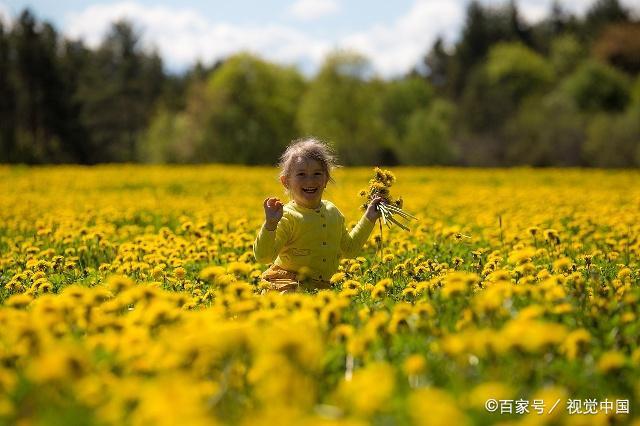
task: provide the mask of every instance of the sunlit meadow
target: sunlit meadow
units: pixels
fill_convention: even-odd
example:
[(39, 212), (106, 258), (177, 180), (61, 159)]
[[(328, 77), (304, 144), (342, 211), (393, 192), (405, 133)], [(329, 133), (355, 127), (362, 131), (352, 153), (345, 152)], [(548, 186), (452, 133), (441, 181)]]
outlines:
[[(391, 191), (405, 200), (403, 208), (420, 219), (410, 223), (412, 231), (376, 227), (360, 258), (344, 260), (330, 290), (281, 295), (262, 291), (259, 275), (268, 266), (254, 262), (252, 244), (263, 217), (262, 202), (267, 195), (284, 196), (275, 169), (219, 166), (163, 167), (124, 166), (32, 168), (0, 167), (0, 424), (196, 425), (201, 424), (359, 425), (566, 424), (631, 424), (640, 406), (640, 288), (640, 173), (627, 171), (569, 170), (529, 170), (393, 169), (397, 179)], [(339, 169), (326, 194), (353, 225), (362, 213), (360, 191), (372, 176), (372, 169)], [(513, 406), (511, 414), (485, 406), (490, 399)], [(569, 400), (582, 400), (582, 414), (569, 411)], [(517, 401), (528, 402), (528, 412), (516, 412)], [(599, 402), (591, 414), (585, 406), (590, 399)], [(617, 401), (628, 401), (627, 413)]]

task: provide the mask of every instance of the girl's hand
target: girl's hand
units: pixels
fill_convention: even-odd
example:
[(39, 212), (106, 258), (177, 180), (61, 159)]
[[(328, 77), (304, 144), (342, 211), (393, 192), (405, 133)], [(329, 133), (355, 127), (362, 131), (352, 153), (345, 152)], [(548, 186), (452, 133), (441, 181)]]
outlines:
[(265, 225), (266, 229), (272, 231), (276, 229), (278, 224), (281, 219), (283, 215), (283, 203), (279, 199), (274, 197), (271, 197), (264, 200), (263, 204), (265, 212)]
[(377, 207), (381, 202), (385, 201), (385, 199), (381, 197), (376, 197), (371, 200), (365, 213), (366, 217), (372, 222), (374, 222), (379, 218), (381, 217), (381, 213), (378, 211)]

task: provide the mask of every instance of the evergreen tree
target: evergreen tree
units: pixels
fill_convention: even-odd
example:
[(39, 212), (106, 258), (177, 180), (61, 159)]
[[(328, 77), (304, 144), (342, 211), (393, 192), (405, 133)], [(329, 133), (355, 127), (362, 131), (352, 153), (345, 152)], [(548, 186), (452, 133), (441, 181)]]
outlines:
[(451, 63), (450, 55), (445, 51), (444, 46), (443, 39), (439, 36), (434, 43), (431, 49), (425, 58), (424, 63), (426, 67), (427, 78), (431, 85), (435, 88), (442, 94), (446, 93), (450, 81)]
[(14, 76), (16, 99), (14, 111), (17, 137), (15, 154), (17, 159), (28, 162), (56, 162), (73, 160), (66, 156), (63, 142), (66, 138), (65, 124), (69, 117), (66, 103), (70, 95), (65, 88), (64, 79), (57, 62), (58, 36), (54, 28), (48, 24), (38, 24), (30, 10), (25, 10), (20, 16), (12, 32), (15, 52)]
[(558, 0), (554, 0), (551, 9), (549, 18), (547, 20), (549, 27), (550, 31), (550, 35), (553, 37), (557, 36), (563, 33), (567, 28), (568, 24), (570, 20), (570, 17)]
[(44, 156), (44, 141), (41, 135), (41, 123), (39, 103), (41, 89), (39, 79), (41, 64), (39, 58), (39, 37), (36, 31), (36, 25), (35, 18), (29, 10), (25, 10), (21, 14), (14, 26), (12, 33), (15, 52), (15, 83), (16, 93), (15, 112), (17, 132), (16, 145), (16, 155), (20, 161), (32, 162), (36, 161)]
[(586, 13), (585, 24), (584, 30), (587, 38), (591, 38), (596, 37), (605, 26), (612, 23), (629, 22), (630, 18), (630, 12), (620, 4), (619, 0), (597, 0)]
[(570, 36), (577, 31), (576, 18), (565, 10), (557, 0), (552, 3), (548, 16), (537, 24), (532, 27), (531, 31), (533, 42), (533, 46), (535, 50), (546, 55), (550, 53), (553, 45), (557, 38)]
[(81, 119), (84, 106), (84, 100), (79, 95), (80, 85), (84, 74), (92, 57), (92, 52), (86, 47), (82, 41), (70, 41), (66, 40), (63, 44), (59, 65), (62, 73), (65, 77), (65, 82), (69, 94), (67, 104), (68, 118), (65, 124), (65, 136), (64, 145), (71, 156), (78, 162), (82, 164), (87, 164), (91, 162), (90, 143), (90, 135), (87, 129), (83, 124)]
[(509, 25), (505, 39), (514, 39), (530, 47), (532, 46), (532, 34), (531, 30), (524, 20), (522, 20), (515, 0), (510, 0), (507, 6), (507, 12)]
[(72, 94), (74, 89), (65, 70), (59, 54), (60, 41), (55, 29), (49, 24), (45, 22), (41, 31), (42, 49), (40, 56), (41, 65), (46, 72), (40, 72), (42, 83), (42, 94), (41, 105), (42, 123), (47, 140), (48, 149), (44, 161), (60, 162), (79, 161), (83, 160), (81, 153), (77, 148), (78, 142), (73, 133), (73, 129), (78, 126), (78, 117), (72, 107), (73, 98)]
[(15, 145), (15, 92), (10, 77), (11, 66), (10, 59), (10, 43), (9, 34), (5, 30), (2, 20), (0, 20), (0, 162), (8, 162), (15, 161), (14, 155)]
[(79, 95), (84, 101), (83, 122), (91, 136), (91, 162), (114, 161), (132, 161), (136, 159), (138, 138), (147, 125), (155, 102), (160, 94), (163, 81), (162, 63), (157, 54), (146, 54), (139, 45), (139, 37), (129, 22), (121, 21), (113, 24), (110, 32), (92, 58), (82, 76), (79, 89)]
[(461, 94), (469, 74), (475, 65), (481, 61), (485, 56), (489, 47), (489, 34), (484, 10), (478, 1), (472, 1), (467, 8), (465, 24), (463, 28), (461, 38), (457, 45), (455, 50), (452, 74), (452, 93), (456, 98)]

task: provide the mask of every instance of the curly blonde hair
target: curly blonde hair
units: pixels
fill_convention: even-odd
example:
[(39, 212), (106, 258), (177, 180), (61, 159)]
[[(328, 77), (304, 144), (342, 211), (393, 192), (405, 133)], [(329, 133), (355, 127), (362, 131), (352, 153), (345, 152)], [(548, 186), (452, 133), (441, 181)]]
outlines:
[(307, 137), (292, 141), (280, 158), (278, 165), (280, 169), (280, 177), (288, 177), (293, 163), (298, 158), (315, 160), (319, 162), (329, 181), (333, 181), (331, 173), (335, 168), (339, 167), (336, 157), (328, 144), (314, 137)]

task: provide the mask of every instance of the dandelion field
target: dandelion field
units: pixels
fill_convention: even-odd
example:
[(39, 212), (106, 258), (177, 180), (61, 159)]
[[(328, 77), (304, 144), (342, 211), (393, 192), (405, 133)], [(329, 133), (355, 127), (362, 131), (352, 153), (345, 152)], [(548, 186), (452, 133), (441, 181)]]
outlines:
[[(262, 200), (269, 195), (284, 197), (275, 169), (222, 166), (125, 166), (30, 168), (0, 166), (0, 424), (74, 425), (279, 424), (312, 425), (633, 424), (640, 394), (640, 173), (632, 171), (510, 169), (506, 170), (396, 169), (393, 192), (403, 196), (405, 209), (418, 217), (410, 232), (384, 228), (382, 240), (377, 226), (359, 258), (343, 260), (332, 290), (291, 294), (261, 293), (260, 274), (267, 267), (253, 260), (252, 243), (263, 219)], [(325, 194), (353, 225), (362, 213), (358, 193), (371, 176), (371, 169), (340, 169)], [(528, 413), (489, 412), (486, 400), (529, 402)], [(568, 400), (598, 400), (595, 412), (570, 413)], [(628, 401), (627, 413), (614, 404), (620, 399)]]

